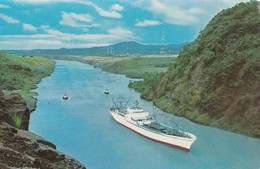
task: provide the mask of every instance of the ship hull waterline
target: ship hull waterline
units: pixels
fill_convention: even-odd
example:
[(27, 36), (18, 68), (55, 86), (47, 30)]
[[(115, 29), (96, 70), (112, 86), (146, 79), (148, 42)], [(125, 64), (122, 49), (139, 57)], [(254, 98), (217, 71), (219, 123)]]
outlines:
[(146, 138), (154, 141), (160, 143), (176, 148), (177, 148), (186, 152), (190, 152), (190, 148), (193, 143), (196, 139), (196, 138), (197, 137), (189, 133), (186, 133), (193, 137), (194, 139), (181, 138), (174, 136), (169, 136), (164, 134), (160, 134), (156, 133), (144, 128), (133, 124), (125, 120), (125, 118), (115, 113), (110, 111), (111, 114), (115, 121), (127, 128), (142, 136)]

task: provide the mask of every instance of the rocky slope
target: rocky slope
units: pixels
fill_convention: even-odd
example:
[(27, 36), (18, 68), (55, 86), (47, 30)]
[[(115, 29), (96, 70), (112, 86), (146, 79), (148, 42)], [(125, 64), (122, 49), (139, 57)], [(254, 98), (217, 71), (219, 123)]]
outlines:
[(45, 169), (49, 168), (53, 169), (76, 168), (85, 168), (81, 163), (62, 153), (56, 150), (56, 146), (37, 135), (28, 131), (29, 126), (30, 114), (36, 107), (36, 97), (37, 93), (31, 91), (31, 89), (35, 89), (42, 78), (50, 75), (54, 68), (54, 62), (47, 59), (35, 57), (21, 57), (14, 55), (10, 55), (0, 51), (0, 169), (13, 168), (38, 168)]
[(37, 88), (36, 84), (40, 83), (42, 78), (51, 75), (54, 69), (55, 63), (48, 59), (36, 57), (30, 56), (32, 57), (24, 57), (13, 55), (8, 54), (0, 51), (0, 90), (2, 90), (6, 93), (20, 93), (26, 101), (29, 111), (33, 111), (36, 107), (36, 103), (37, 101), (35, 97), (37, 93), (30, 90)]
[(25, 168), (58, 169), (70, 168), (81, 169), (85, 168), (81, 163), (66, 155), (56, 150), (56, 146), (37, 135), (33, 133), (27, 131), (28, 129), (30, 114), (26, 103), (20, 94), (16, 94), (4, 95), (2, 91), (0, 91), (0, 169), (19, 168)]
[(20, 94), (16, 93), (13, 93), (9, 95), (5, 96), (4, 95), (4, 94), (1, 90), (0, 93), (0, 120), (10, 124), (11, 125), (19, 128), (24, 130), (28, 130), (29, 126), (30, 113), (28, 108), (27, 107), (26, 103)]
[(149, 100), (153, 100), (156, 105), (167, 112), (173, 113), (179, 116), (183, 116), (193, 121), (207, 125), (260, 138), (260, 17), (259, 2), (253, 0), (247, 3), (241, 3), (229, 9), (223, 10), (214, 17), (193, 43), (185, 47), (180, 53), (175, 62), (166, 73), (152, 78), (147, 77), (144, 82), (137, 82), (129, 85), (142, 93), (142, 97)]

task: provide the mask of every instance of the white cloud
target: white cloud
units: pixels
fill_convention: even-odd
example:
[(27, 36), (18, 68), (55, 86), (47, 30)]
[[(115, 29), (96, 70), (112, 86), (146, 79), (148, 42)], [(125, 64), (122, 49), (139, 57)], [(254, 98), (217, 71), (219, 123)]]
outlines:
[(0, 44), (1, 49), (34, 49), (38, 48), (51, 49), (66, 47), (64, 48), (79, 48), (86, 47), (101, 46), (105, 44), (111, 44), (115, 43), (119, 41), (127, 41), (134, 40), (138, 39), (131, 31), (121, 27), (111, 28), (113, 29), (108, 29), (106, 34), (91, 34), (87, 33), (83, 34), (76, 34), (64, 33), (54, 29), (50, 28), (49, 26), (44, 25), (37, 29), (42, 29), (46, 34), (22, 35), (0, 35), (1, 39)]
[(86, 28), (82, 28), (83, 31), (87, 32), (90, 31)]
[[(48, 32), (47, 36), (50, 37), (62, 36), (65, 35), (65, 34), (57, 30), (53, 29), (52, 30), (49, 26), (43, 25), (41, 26), (42, 30), (44, 30), (47, 34)], [(30, 36), (33, 37), (33, 36), (34, 35)]]
[(192, 8), (186, 11), (188, 14), (199, 14), (203, 13), (201, 9), (196, 7)]
[(133, 38), (134, 36), (133, 37), (133, 32), (130, 31), (121, 27), (117, 27), (115, 28), (109, 29), (108, 32), (113, 35), (119, 36), (118, 38), (120, 39), (119, 37), (122, 36), (122, 39), (127, 38)]
[(247, 2), (250, 0), (222, 0), (222, 1), (230, 6), (233, 6), (238, 3), (243, 2)]
[(116, 11), (123, 11), (124, 9), (124, 7), (118, 4), (113, 4), (115, 5), (112, 5), (110, 9)]
[(37, 4), (41, 4), (52, 3), (55, 2), (53, 3), (60, 2), (71, 2), (71, 0), (12, 0), (15, 2), (24, 3)]
[(86, 22), (92, 22), (92, 18), (91, 15), (87, 14), (81, 14), (69, 13), (72, 18), (79, 21)]
[(95, 9), (99, 14), (101, 16), (113, 18), (120, 18), (123, 16), (121, 14), (115, 11), (106, 11), (99, 7), (95, 5), (92, 6), (95, 8)]
[(6, 5), (0, 4), (0, 8), (10, 8), (10, 6)]
[(195, 0), (197, 1), (191, 0), (149, 0), (151, 1), (143, 0), (118, 0), (118, 2), (127, 3), (135, 7), (141, 8), (148, 11), (152, 12), (156, 18), (158, 18), (163, 22), (171, 24), (184, 25), (196, 25), (200, 24), (198, 27), (204, 26), (211, 18), (223, 9), (229, 8), (240, 2), (247, 2), (250, 0)]
[(68, 48), (86, 48), (90, 47), (107, 46), (111, 44), (109, 43), (90, 43), (76, 44), (72, 44), (67, 42), (63, 42), (58, 40), (42, 40), (44, 39), (36, 40), (29, 40), (17, 39), (19, 40), (1, 41), (0, 40), (0, 45), (2, 49), (12, 50), (11, 49), (17, 50), (18, 48), (16, 47), (19, 47), (19, 49), (31, 50), (32, 49), (51, 49)]
[(37, 31), (37, 28), (30, 24), (23, 23), (23, 30), (26, 31), (33, 31), (33, 32)]
[(91, 22), (92, 22), (92, 18), (91, 15), (87, 14), (80, 14), (72, 13), (62, 12), (62, 18), (63, 20), (58, 23), (61, 25), (65, 25), (73, 27), (89, 27), (92, 25), (90, 24), (85, 24)]
[(92, 6), (99, 14), (101, 16), (113, 18), (121, 18), (122, 16), (121, 14), (116, 11), (121, 11), (119, 10), (118, 9), (122, 9), (123, 7), (119, 5), (117, 5), (113, 8), (115, 8), (118, 10), (112, 10), (108, 11), (101, 8), (97, 5), (90, 1), (80, 0), (14, 0), (15, 2), (22, 3), (27, 3), (37, 5), (41, 4), (56, 3), (72, 3), (81, 4), (89, 6)]
[(199, 20), (199, 19), (196, 15), (201, 13), (202, 12), (199, 8), (195, 7), (188, 9), (182, 9), (178, 6), (172, 3), (171, 4), (167, 4), (162, 2), (158, 0), (152, 0), (150, 5), (147, 9), (153, 13), (153, 14), (161, 16), (164, 20), (166, 22), (171, 24), (184, 25), (189, 25), (197, 23)]
[(135, 24), (135, 26), (142, 27), (151, 26), (163, 24), (161, 22), (153, 20), (145, 20), (143, 21), (144, 22), (140, 21)]
[(12, 17), (6, 15), (0, 14), (0, 18), (1, 18), (6, 21), (6, 22), (15, 24), (16, 23), (20, 23), (20, 21), (12, 18)]

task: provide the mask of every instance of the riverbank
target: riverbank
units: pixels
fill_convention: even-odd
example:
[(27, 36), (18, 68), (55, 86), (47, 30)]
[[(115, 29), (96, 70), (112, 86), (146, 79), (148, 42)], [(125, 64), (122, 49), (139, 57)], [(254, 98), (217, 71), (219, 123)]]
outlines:
[(28, 131), (30, 115), (30, 113), (25, 101), (19, 93), (13, 93), (9, 95), (5, 95), (0, 89), (0, 155), (0, 169), (19, 168), (39, 168), (43, 169), (52, 168), (59, 169), (70, 168), (83, 169), (85, 168), (81, 163), (66, 155), (56, 150), (56, 146), (52, 143), (33, 133)]
[[(31, 114), (30, 130), (46, 138), (57, 146), (59, 150), (74, 157), (89, 168), (100, 169), (120, 168), (131, 169), (141, 168), (148, 169), (156, 169), (161, 168), (170, 169), (173, 165), (177, 168), (192, 168), (193, 166), (204, 169), (209, 168), (254, 168), (259, 165), (260, 140), (238, 134), (233, 133), (215, 128), (198, 125), (184, 118), (180, 118), (164, 112), (158, 111), (156, 116), (157, 120), (170, 126), (174, 120), (181, 126), (183, 131), (189, 132), (197, 136), (198, 140), (192, 145), (190, 153), (186, 153), (177, 149), (152, 141), (137, 134), (115, 122), (108, 110), (112, 104), (112, 98), (116, 98), (121, 95), (132, 100), (138, 100), (142, 108), (154, 115), (152, 103), (139, 98), (141, 94), (127, 87), (130, 79), (122, 75), (105, 72), (88, 65), (77, 62), (65, 61), (57, 61), (55, 70), (51, 76), (43, 79), (36, 90), (39, 94), (37, 106), (37, 110)], [(65, 90), (70, 99), (66, 101), (61, 99)], [(104, 94), (106, 87), (110, 92), (109, 96)]]
[(30, 113), (36, 109), (36, 105), (37, 99), (35, 98), (38, 94), (30, 90), (37, 88), (36, 84), (39, 84), (43, 77), (50, 76), (54, 69), (55, 63), (48, 59), (36, 57), (22, 57), (14, 55), (10, 55), (0, 51), (0, 127), (0, 168), (4, 169), (9, 168), (55, 168), (59, 169), (68, 168), (76, 168), (81, 169), (85, 168), (81, 163), (62, 153), (56, 150), (56, 146), (52, 143), (35, 134), (28, 131), (30, 118)]
[(36, 84), (39, 84), (43, 78), (50, 75), (53, 71), (55, 66), (55, 62), (51, 60), (44, 58), (30, 56), (26, 57), (19, 56), (15, 55), (11, 55), (0, 51), (0, 62), (1, 66), (0, 73), (1, 77), (0, 78), (0, 88), (5, 94), (18, 93), (22, 95), (26, 102), (30, 112), (35, 111), (37, 99), (34, 97), (38, 94), (32, 90), (37, 88)]
[(67, 54), (69, 55), (55, 56), (57, 55), (51, 56), (53, 55), (47, 56), (49, 55), (43, 56), (49, 59), (56, 60), (78, 61), (79, 62), (88, 64), (92, 65), (97, 68), (100, 68), (105, 71), (117, 74), (122, 74), (128, 76), (126, 77), (135, 78), (143, 78), (147, 75), (165, 73), (172, 63), (174, 63), (177, 56), (176, 54), (172, 55), (137, 55), (133, 54), (133, 55), (111, 56), (87, 56), (71, 55)]
[(117, 61), (113, 61), (113, 57), (111, 62), (105, 60), (103, 61), (92, 59), (88, 60), (88, 62), (96, 67), (100, 68), (105, 71), (117, 74), (122, 74), (128, 76), (126, 77), (135, 78), (143, 78), (148, 75), (149, 76), (151, 75), (165, 73), (172, 63), (174, 63), (175, 59), (176, 59), (177, 55), (134, 55), (136, 56), (131, 56), (125, 59)]

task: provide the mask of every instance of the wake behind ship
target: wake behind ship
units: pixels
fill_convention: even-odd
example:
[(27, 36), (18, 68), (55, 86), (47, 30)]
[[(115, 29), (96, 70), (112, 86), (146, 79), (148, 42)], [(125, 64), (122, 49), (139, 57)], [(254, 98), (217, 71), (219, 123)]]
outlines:
[(181, 131), (180, 129), (177, 130), (163, 124), (161, 124), (154, 119), (154, 118), (150, 116), (149, 112), (144, 111), (142, 108), (137, 105), (130, 107), (126, 106), (129, 101), (124, 100), (126, 99), (122, 99), (117, 102), (116, 103), (113, 99), (113, 105), (110, 109), (110, 112), (114, 119), (116, 121), (120, 124), (145, 137), (152, 140), (178, 148), (187, 152), (191, 151), (190, 150), (191, 145), (194, 143), (197, 138), (196, 136), (190, 133)]

